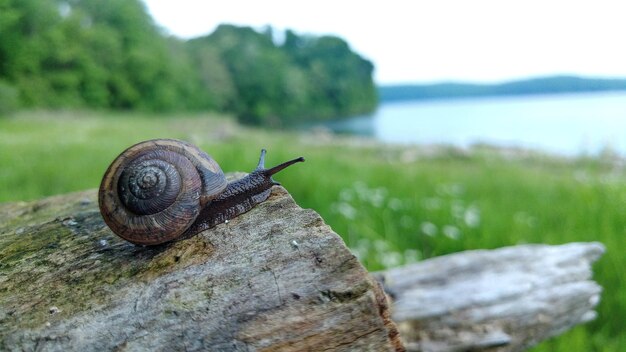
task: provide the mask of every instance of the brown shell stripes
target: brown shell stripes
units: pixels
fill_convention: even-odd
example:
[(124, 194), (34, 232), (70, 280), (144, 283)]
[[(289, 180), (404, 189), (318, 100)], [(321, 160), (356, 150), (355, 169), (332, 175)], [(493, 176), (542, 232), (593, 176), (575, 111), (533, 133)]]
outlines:
[(275, 173), (294, 163), (304, 161), (301, 157), (284, 163), (270, 169), (264, 169), (265, 150), (262, 150), (258, 166), (252, 173), (240, 180), (228, 184), (218, 164), (208, 155), (196, 147), (183, 141), (168, 139), (157, 139), (139, 143), (127, 149), (114, 160), (105, 173), (99, 189), (99, 204), (101, 213), (105, 221), (114, 233), (133, 243), (145, 245), (156, 245), (181, 237), (188, 237), (244, 213), (268, 198), (272, 186), (277, 183), (270, 177)]

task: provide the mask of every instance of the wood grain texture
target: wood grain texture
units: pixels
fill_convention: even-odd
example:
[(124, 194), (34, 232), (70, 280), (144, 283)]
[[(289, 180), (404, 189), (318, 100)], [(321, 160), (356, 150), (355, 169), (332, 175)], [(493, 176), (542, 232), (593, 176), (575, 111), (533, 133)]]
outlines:
[(340, 239), (315, 212), (299, 208), (283, 188), (275, 186), (269, 199), (246, 214), (189, 239), (156, 247), (135, 246), (117, 237), (106, 227), (97, 209), (96, 191), (89, 191), (27, 202), (0, 205), (0, 350), (53, 351), (81, 350), (154, 351), (194, 350), (229, 351), (341, 351), (355, 350), (403, 351), (383, 290), (369, 275)]
[(440, 352), (449, 351), (520, 351), (532, 346), (543, 340), (560, 334), (579, 324), (584, 323), (596, 317), (595, 307), (600, 299), (601, 287), (593, 281), (591, 265), (606, 251), (601, 243), (570, 243), (563, 245), (522, 245), (491, 250), (468, 251), (435, 258), (411, 265), (374, 274), (384, 285), (385, 289), (393, 298), (393, 319), (397, 323), (408, 350)]

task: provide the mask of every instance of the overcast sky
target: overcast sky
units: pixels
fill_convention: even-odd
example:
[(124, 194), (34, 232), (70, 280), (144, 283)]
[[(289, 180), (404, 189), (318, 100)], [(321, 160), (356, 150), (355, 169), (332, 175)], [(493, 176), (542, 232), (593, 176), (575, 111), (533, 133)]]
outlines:
[(375, 78), (378, 83), (428, 82), (449, 80), (486, 82), (555, 74), (575, 74), (589, 76), (626, 77), (626, 2), (599, 0), (588, 1), (538, 0), (513, 1), (461, 0), (404, 1), (396, 0), (374, 1), (322, 0), (308, 1), (248, 0), (207, 1), (195, 0), (143, 0), (156, 22), (168, 32), (179, 37), (188, 38), (209, 34), (220, 22), (259, 27), (270, 25), (277, 29), (292, 29), (298, 33), (323, 34), (335, 34), (347, 40), (353, 49), (373, 62), (376, 68)]

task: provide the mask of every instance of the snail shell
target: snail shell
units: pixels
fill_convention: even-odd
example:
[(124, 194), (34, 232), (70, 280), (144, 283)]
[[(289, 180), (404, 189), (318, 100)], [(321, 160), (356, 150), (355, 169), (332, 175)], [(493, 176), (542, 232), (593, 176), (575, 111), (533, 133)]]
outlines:
[(166, 242), (176, 238), (186, 231), (196, 219), (203, 206), (219, 195), (228, 186), (223, 172), (217, 163), (208, 155), (196, 147), (183, 141), (167, 139), (159, 139), (142, 142), (128, 148), (114, 160), (105, 173), (99, 191), (99, 206), (105, 222), (119, 236), (133, 243), (151, 245)]

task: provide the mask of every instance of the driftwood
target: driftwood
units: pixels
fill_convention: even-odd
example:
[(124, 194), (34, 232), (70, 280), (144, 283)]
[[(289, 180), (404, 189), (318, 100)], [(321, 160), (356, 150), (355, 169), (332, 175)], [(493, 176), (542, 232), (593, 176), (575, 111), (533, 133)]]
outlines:
[(523, 245), (493, 250), (470, 251), (439, 257), (408, 266), (374, 274), (384, 285), (385, 289), (394, 299), (392, 319), (399, 325), (400, 334), (407, 343), (407, 349), (414, 351), (463, 351), (472, 350), (507, 351), (520, 351), (550, 337), (558, 335), (578, 324), (594, 319), (596, 315), (594, 308), (599, 301), (601, 287), (592, 281), (591, 264), (603, 254), (605, 248), (599, 243), (572, 243), (558, 246), (538, 245)]
[(0, 349), (50, 351), (129, 350), (295, 351), (308, 350), (403, 350), (394, 325), (390, 320), (384, 293), (352, 254), (315, 212), (299, 208), (283, 188), (275, 187), (269, 200), (246, 214), (190, 239), (156, 248), (136, 246), (117, 238), (104, 224), (97, 209), (94, 191), (58, 197), (1, 209), (0, 248)]
[[(192, 238), (154, 248), (135, 246), (116, 237), (104, 224), (97, 209), (95, 190), (32, 201), (0, 205), (0, 350), (65, 351), (113, 350), (312, 351), (400, 351), (404, 349), (381, 286), (362, 266), (316, 212), (300, 209), (282, 187), (274, 187), (270, 199), (246, 214)], [(600, 289), (590, 281), (589, 263), (602, 252), (599, 244), (527, 248), (465, 253), (433, 259), (412, 266), (375, 274), (394, 300), (393, 315), (410, 350), (464, 350), (501, 344), (503, 350), (516, 350), (592, 317), (590, 313)], [(544, 269), (532, 265), (539, 257), (549, 265)], [(537, 274), (544, 273), (545, 279), (537, 281)], [(527, 328), (533, 332), (516, 332)]]

